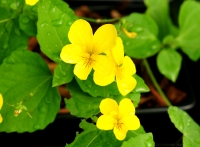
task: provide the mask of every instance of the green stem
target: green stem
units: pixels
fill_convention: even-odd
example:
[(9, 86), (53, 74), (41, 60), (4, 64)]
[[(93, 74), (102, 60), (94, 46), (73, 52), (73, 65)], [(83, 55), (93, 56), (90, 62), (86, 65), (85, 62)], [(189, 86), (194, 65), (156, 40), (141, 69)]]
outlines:
[(143, 61), (143, 62), (146, 69), (150, 77), (150, 78), (152, 81), (159, 94), (160, 94), (163, 99), (168, 106), (172, 106), (172, 105), (164, 93), (160, 87), (153, 74), (148, 62), (145, 58)]
[(121, 18), (107, 19), (95, 19), (83, 17), (79, 16), (80, 19), (82, 19), (86, 20), (90, 22), (101, 23), (107, 23), (116, 21), (120, 19)]

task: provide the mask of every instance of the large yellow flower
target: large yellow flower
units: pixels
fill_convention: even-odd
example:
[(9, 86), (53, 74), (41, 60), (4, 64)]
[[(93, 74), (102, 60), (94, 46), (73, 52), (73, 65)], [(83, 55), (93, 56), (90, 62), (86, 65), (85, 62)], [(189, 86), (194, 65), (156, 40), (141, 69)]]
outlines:
[[(0, 111), (3, 105), (3, 98), (1, 94), (0, 95)], [(0, 124), (3, 120), (3, 119), (0, 113)]]
[(76, 64), (74, 68), (74, 73), (78, 78), (82, 80), (86, 80), (88, 76), (92, 69), (96, 72), (101, 75), (107, 76), (108, 75), (112, 72), (114, 68), (112, 67), (114, 66), (111, 59), (103, 53), (110, 49), (114, 47), (116, 43), (117, 33), (115, 28), (114, 25), (110, 24), (106, 24), (102, 26), (96, 31), (94, 35), (92, 29), (90, 25), (87, 21), (80, 19), (76, 21), (75, 21), (70, 28), (68, 35), (69, 41), (72, 43), (63, 47), (60, 56), (61, 58), (64, 62), (72, 64)]
[(135, 108), (133, 104), (130, 99), (126, 98), (122, 99), (119, 104), (119, 107), (115, 100), (109, 98), (105, 98), (107, 99), (102, 100), (100, 104), (100, 110), (103, 115), (100, 116), (97, 121), (96, 125), (99, 129), (106, 130), (112, 130), (112, 128), (115, 135), (118, 140), (124, 140), (128, 131), (129, 130), (137, 130), (140, 126), (140, 122), (138, 118), (135, 114)]
[(122, 95), (126, 95), (132, 91), (135, 87), (137, 83), (137, 81), (133, 77), (132, 75), (136, 73), (136, 69), (135, 65), (130, 58), (131, 57), (125, 56), (124, 58), (124, 49), (122, 41), (120, 37), (118, 37), (116, 42), (116, 46), (109, 51), (111, 52), (107, 52), (108, 56), (112, 57), (115, 64), (115, 69), (113, 73), (108, 76), (103, 76), (97, 73), (94, 73), (94, 81), (97, 85), (104, 86), (112, 83), (115, 79), (116, 76), (116, 80), (119, 91)]
[(39, 0), (25, 0), (26, 4), (32, 6), (36, 4)]

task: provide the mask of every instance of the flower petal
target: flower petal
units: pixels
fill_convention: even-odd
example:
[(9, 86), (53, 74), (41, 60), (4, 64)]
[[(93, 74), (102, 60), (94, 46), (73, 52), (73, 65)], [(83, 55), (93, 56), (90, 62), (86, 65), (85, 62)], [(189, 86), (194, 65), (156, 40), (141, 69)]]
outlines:
[(114, 66), (113, 62), (110, 58), (105, 55), (99, 55), (95, 57), (95, 61), (93, 65), (93, 69), (94, 67), (95, 72), (97, 72), (101, 75), (104, 76), (108, 76), (114, 72)]
[(125, 117), (130, 115), (134, 115), (135, 113), (135, 108), (133, 104), (130, 99), (126, 98), (125, 98), (121, 100), (119, 104), (119, 119), (123, 119)]
[(95, 53), (101, 53), (106, 51), (107, 50), (112, 49), (115, 45), (116, 44), (117, 32), (114, 26), (115, 25), (109, 24), (105, 24), (98, 28), (99, 29), (95, 32), (92, 43), (93, 51)]
[(65, 46), (64, 46), (61, 51), (60, 56), (61, 58), (64, 62), (74, 64), (79, 62), (84, 54), (83, 49), (78, 45), (70, 44)]
[(0, 95), (0, 110), (2, 108), (3, 104), (3, 97), (1, 93)]
[(136, 69), (135, 65), (131, 59), (130, 57), (126, 56), (125, 55), (123, 63), (121, 68), (122, 68), (124, 74), (132, 75), (136, 73)]
[(99, 107), (100, 107), (100, 112), (105, 115), (108, 115), (114, 117), (118, 115), (118, 105), (116, 101), (110, 98), (106, 98), (102, 100)]
[(111, 130), (114, 128), (114, 124), (118, 121), (117, 120), (110, 116), (106, 115), (101, 115), (98, 119), (96, 125), (99, 129), (106, 130)]
[(128, 129), (129, 130), (137, 130), (140, 126), (140, 122), (137, 116), (133, 115), (128, 115), (130, 116), (127, 116), (121, 119), (120, 122), (122, 122)]
[(39, 0), (25, 0), (25, 1), (27, 5), (31, 5), (32, 6), (36, 4)]
[(121, 78), (116, 77), (116, 80), (119, 92), (124, 96), (131, 92), (136, 86), (137, 82), (134, 77), (127, 75), (125, 75)]
[(97, 72), (95, 70), (93, 77), (93, 79), (95, 83), (96, 84), (100, 86), (105, 86), (111, 83), (115, 80), (115, 76), (114, 71), (112, 75), (111, 73), (109, 76), (103, 76)]
[(115, 135), (115, 137), (119, 140), (124, 140), (128, 131), (128, 130), (125, 125), (122, 125), (121, 128), (119, 128), (116, 126), (115, 126), (113, 131)]
[(82, 19), (80, 19), (76, 20), (71, 26), (68, 34), (69, 41), (73, 44), (76, 44), (84, 47), (88, 50), (91, 49), (91, 44), (93, 36), (93, 32), (91, 27), (89, 23), (86, 21)]
[(86, 80), (92, 69), (92, 66), (89, 65), (88, 67), (84, 60), (79, 62), (75, 65), (74, 70), (74, 74), (81, 80)]
[(1, 114), (0, 115), (0, 124), (3, 120), (3, 118)]
[(117, 37), (116, 44), (114, 48), (112, 48), (112, 54), (114, 59), (118, 66), (119, 66), (123, 63), (124, 57), (124, 47), (122, 41), (120, 37)]

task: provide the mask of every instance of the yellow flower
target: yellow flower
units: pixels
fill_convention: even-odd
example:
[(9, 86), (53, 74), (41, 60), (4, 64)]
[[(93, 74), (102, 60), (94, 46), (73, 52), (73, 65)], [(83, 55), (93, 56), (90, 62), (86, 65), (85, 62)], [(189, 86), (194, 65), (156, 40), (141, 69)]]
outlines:
[(105, 98), (107, 99), (102, 100), (100, 104), (100, 110), (103, 115), (100, 116), (97, 121), (96, 125), (99, 129), (106, 130), (112, 130), (112, 128), (115, 135), (115, 137), (119, 140), (124, 140), (129, 129), (130, 130), (137, 130), (140, 126), (140, 122), (138, 118), (135, 114), (135, 108), (133, 104), (130, 99), (126, 98), (122, 99), (119, 104), (119, 107), (115, 100), (109, 98)]
[(136, 73), (136, 69), (135, 65), (132, 61), (130, 57), (126, 56), (124, 58), (124, 49), (122, 41), (120, 37), (118, 37), (116, 42), (116, 46), (113, 48), (112, 48), (110, 52), (107, 52), (108, 56), (111, 56), (113, 59), (114, 64), (115, 62), (115, 71), (111, 74), (108, 76), (103, 76), (97, 73), (94, 73), (94, 82), (98, 85), (103, 86), (107, 85), (111, 83), (115, 80), (115, 76), (119, 92), (124, 96), (131, 92), (135, 87), (137, 83), (137, 81), (133, 77), (132, 75)]
[(25, 0), (25, 1), (27, 5), (31, 5), (32, 6), (36, 4), (39, 0)]
[(86, 80), (88, 76), (92, 69), (99, 74), (105, 76), (110, 74), (113, 70), (113, 65), (114, 67), (112, 60), (107, 56), (103, 54), (105, 52), (110, 49), (114, 47), (116, 43), (117, 33), (115, 28), (114, 25), (110, 24), (106, 24), (102, 26), (96, 31), (94, 35), (93, 34), (92, 29), (90, 25), (87, 21), (80, 19), (76, 21), (75, 21), (70, 28), (68, 35), (69, 41), (72, 43), (63, 47), (60, 56), (63, 61), (67, 63), (74, 64), (76, 64), (74, 68), (74, 73), (78, 78), (82, 80)]
[[(0, 95), (0, 111), (3, 105), (3, 98), (1, 94)], [(0, 113), (0, 124), (3, 120), (2, 115)]]
[(134, 32), (129, 32), (124, 28), (122, 28), (123, 31), (126, 35), (127, 36), (130, 38), (134, 38), (137, 34)]

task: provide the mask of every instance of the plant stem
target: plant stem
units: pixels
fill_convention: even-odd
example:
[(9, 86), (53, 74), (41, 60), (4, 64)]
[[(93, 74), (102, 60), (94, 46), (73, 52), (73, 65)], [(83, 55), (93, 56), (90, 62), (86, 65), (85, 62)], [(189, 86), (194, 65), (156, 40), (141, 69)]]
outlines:
[(106, 23), (113, 22), (120, 19), (121, 18), (107, 19), (95, 19), (83, 17), (79, 16), (80, 19), (82, 19), (86, 20), (90, 22), (101, 23)]
[(168, 106), (172, 106), (172, 105), (164, 93), (156, 80), (156, 79), (153, 74), (148, 62), (145, 58), (143, 61), (143, 62), (146, 69), (150, 77), (150, 78), (152, 81), (154, 85), (158, 92), (161, 96), (167, 105)]

